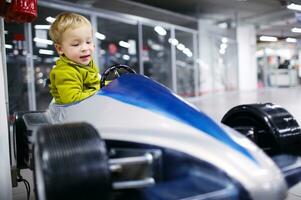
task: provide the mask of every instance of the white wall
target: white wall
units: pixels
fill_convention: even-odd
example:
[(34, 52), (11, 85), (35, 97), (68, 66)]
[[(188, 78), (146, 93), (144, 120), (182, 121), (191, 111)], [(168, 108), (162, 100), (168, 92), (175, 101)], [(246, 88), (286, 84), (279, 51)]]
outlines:
[(254, 25), (239, 25), (237, 28), (237, 33), (238, 55), (238, 84), (239, 90), (252, 90), (257, 88), (257, 73), (256, 50), (256, 31)]

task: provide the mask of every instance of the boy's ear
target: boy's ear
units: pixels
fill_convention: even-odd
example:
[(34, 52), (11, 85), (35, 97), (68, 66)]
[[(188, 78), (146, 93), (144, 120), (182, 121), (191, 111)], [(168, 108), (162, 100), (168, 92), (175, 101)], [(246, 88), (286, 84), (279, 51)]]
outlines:
[(61, 45), (56, 43), (57, 44), (54, 44), (55, 47), (59, 55), (62, 55), (63, 54), (63, 50)]

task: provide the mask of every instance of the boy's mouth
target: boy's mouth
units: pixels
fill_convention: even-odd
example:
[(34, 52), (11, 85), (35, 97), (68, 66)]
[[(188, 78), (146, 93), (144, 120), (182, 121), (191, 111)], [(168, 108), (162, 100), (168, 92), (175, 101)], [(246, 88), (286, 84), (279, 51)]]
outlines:
[(80, 56), (80, 58), (86, 58), (90, 57), (90, 55), (86, 55), (84, 56)]

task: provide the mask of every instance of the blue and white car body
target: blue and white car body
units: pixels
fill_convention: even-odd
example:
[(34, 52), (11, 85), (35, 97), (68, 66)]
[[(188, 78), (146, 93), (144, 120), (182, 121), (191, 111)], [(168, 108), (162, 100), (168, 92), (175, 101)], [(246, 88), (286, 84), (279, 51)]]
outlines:
[(279, 200), (286, 198), (288, 187), (284, 177), (281, 171), (271, 158), (267, 156), (264, 152), (246, 137), (234, 130), (213, 120), (209, 117), (165, 87), (144, 76), (133, 74), (124, 74), (113, 81), (91, 97), (80, 102), (70, 105), (58, 105), (52, 104), (46, 114), (52, 124), (74, 122), (88, 122), (96, 128), (104, 140), (114, 144), (121, 143), (131, 146), (157, 148), (163, 150), (163, 172), (170, 175), (164, 175), (165, 181), (156, 183), (153, 187), (144, 189), (145, 199), (252, 199), (256, 200), (267, 199)]

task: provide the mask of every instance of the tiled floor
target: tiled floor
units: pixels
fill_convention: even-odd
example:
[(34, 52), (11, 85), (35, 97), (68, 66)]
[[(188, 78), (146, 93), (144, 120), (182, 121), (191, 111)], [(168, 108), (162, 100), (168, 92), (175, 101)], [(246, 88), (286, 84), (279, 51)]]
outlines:
[[(190, 102), (194, 104), (214, 119), (220, 121), (224, 114), (230, 109), (235, 106), (240, 104), (257, 103), (271, 102), (282, 106), (287, 110), (295, 117), (299, 124), (301, 124), (301, 88), (296, 87), (294, 88), (274, 88), (254, 91), (240, 92), (222, 92), (211, 94), (204, 95), (198, 98), (189, 99)], [(26, 199), (25, 187), (23, 183), (19, 183), (18, 187), (13, 189), (13, 200), (22, 200)], [(301, 200), (301, 183), (290, 189), (289, 195), (286, 200)], [(33, 186), (32, 179), (32, 172), (28, 170), (23, 170), (22, 172), (24, 177), (31, 183), (31, 190)], [(31, 195), (31, 200), (34, 200), (33, 195)]]

